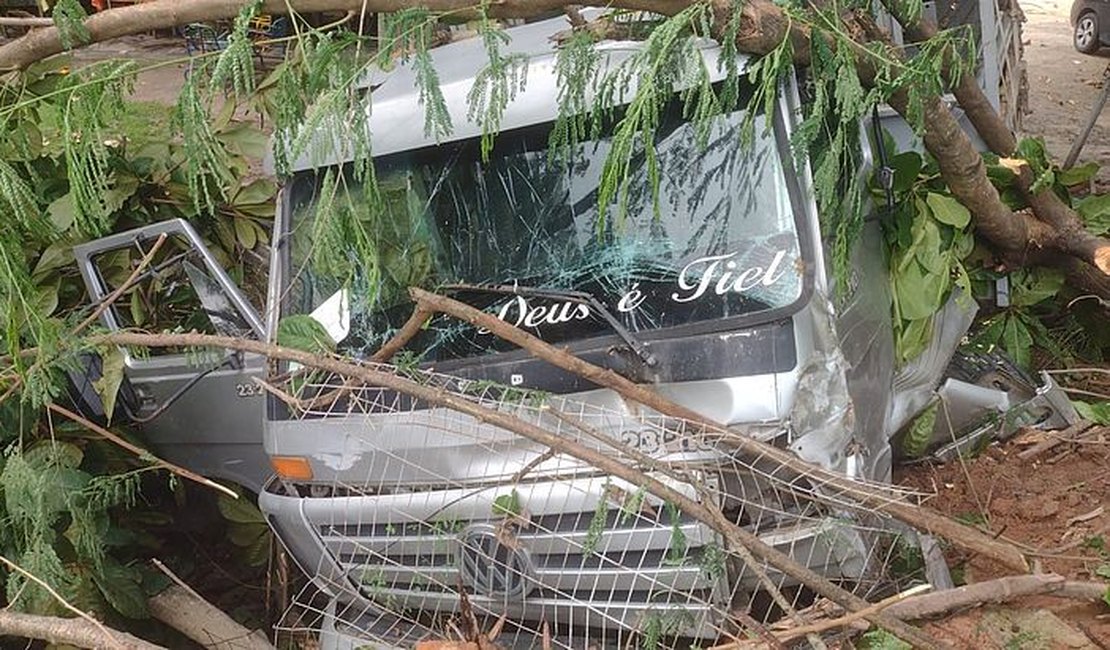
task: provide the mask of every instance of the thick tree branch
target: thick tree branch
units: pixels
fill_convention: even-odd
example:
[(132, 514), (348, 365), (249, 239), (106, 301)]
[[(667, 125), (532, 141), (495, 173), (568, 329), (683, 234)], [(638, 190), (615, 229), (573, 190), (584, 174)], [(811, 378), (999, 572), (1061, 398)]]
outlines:
[[(82, 648), (105, 648), (105, 639), (100, 629), (84, 619), (41, 616), (15, 612), (5, 609), (0, 609), (0, 637), (7, 636), (39, 640), (54, 644), (75, 646)], [(133, 636), (119, 631), (109, 631), (113, 639), (117, 642), (115, 646), (129, 650), (166, 650), (161, 646), (155, 645)]]
[[(241, 0), (154, 0), (96, 13), (84, 20), (91, 44), (128, 35), (184, 25), (190, 23), (234, 18), (247, 3)], [(475, 0), (422, 0), (418, 3), (407, 0), (264, 0), (259, 10), (264, 13), (285, 14), (289, 12), (308, 13), (327, 11), (355, 11), (371, 13), (390, 13), (420, 5), (434, 13), (450, 13), (453, 17), (470, 18), (477, 16), (480, 3)], [(36, 30), (5, 45), (0, 45), (0, 71), (23, 68), (37, 61), (64, 51), (58, 28), (52, 26)], [(488, 4), (488, 14), (495, 18), (528, 18), (564, 9), (568, 5), (591, 4), (564, 0), (499, 0)], [(593, 3), (598, 5), (673, 15), (690, 4), (689, 0), (619, 0), (612, 3)]]

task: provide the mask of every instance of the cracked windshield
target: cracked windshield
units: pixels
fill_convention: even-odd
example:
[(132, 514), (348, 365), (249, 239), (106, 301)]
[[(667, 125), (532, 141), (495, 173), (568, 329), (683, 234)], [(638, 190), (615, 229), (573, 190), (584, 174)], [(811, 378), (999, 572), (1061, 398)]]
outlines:
[[(715, 321), (724, 330), (730, 319), (788, 306), (799, 297), (802, 286), (800, 248), (780, 150), (763, 114), (754, 116), (754, 142), (742, 146), (743, 111), (718, 118), (701, 138), (677, 104), (664, 116), (655, 141), (659, 195), (653, 197), (649, 157), (637, 146), (630, 157), (628, 179), (604, 214), (599, 209), (603, 172), (613, 141), (607, 137), (579, 144), (566, 156), (556, 156), (550, 146), (551, 124), (502, 133), (485, 163), (477, 139), (384, 156), (375, 161), (382, 211), (372, 212), (367, 194), (349, 171), (336, 181), (320, 173), (300, 176), (293, 186), (292, 251), (284, 313), (312, 313), (323, 323), (344, 323), (335, 334), (348, 354), (370, 354), (391, 337), (413, 311), (406, 289), (412, 285), (449, 294), (553, 343), (614, 334), (613, 321), (637, 334), (699, 322)], [(409, 345), (427, 361), (461, 358), (510, 349), (503, 340), (453, 319), (435, 318)], [(360, 257), (352, 238), (328, 237), (323, 222), (338, 217), (361, 220), (377, 259)], [(349, 329), (338, 315), (345, 301), (349, 306)]]

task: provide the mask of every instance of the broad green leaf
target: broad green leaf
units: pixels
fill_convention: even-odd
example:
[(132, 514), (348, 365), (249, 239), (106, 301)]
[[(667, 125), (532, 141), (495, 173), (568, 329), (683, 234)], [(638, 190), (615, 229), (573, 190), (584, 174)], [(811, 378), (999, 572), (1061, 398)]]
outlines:
[(935, 401), (915, 418), (907, 430), (901, 446), (904, 454), (909, 458), (920, 458), (927, 452), (932, 440), (939, 405), (939, 401)]
[(258, 179), (247, 185), (241, 187), (233, 198), (232, 205), (237, 207), (243, 205), (251, 205), (263, 203), (272, 202), (276, 193), (276, 186), (270, 179)]
[(96, 393), (100, 396), (105, 414), (109, 422), (111, 421), (119, 389), (123, 379), (124, 371), (124, 357), (122, 351), (114, 345), (101, 354), (102, 364), (102, 376), (97, 380), (93, 382), (93, 387)]
[(287, 316), (278, 323), (277, 341), (279, 345), (317, 354), (334, 351), (335, 343), (321, 324), (310, 316), (305, 314)]
[(239, 122), (233, 124), (228, 128), (216, 134), (216, 138), (225, 144), (232, 150), (248, 158), (261, 159), (265, 157), (268, 152), (269, 144), (269, 137), (258, 128), (248, 123)]
[(235, 218), (233, 222), (238, 243), (246, 250), (251, 250), (255, 247), (257, 240), (255, 229), (249, 219), (243, 218)]
[(1098, 172), (1100, 166), (1097, 162), (1091, 161), (1082, 165), (1065, 170), (1060, 170), (1056, 172), (1056, 180), (1065, 186), (1069, 187), (1089, 182)]
[(33, 307), (40, 316), (51, 316), (57, 308), (59, 303), (59, 294), (61, 283), (61, 277), (55, 276), (53, 280), (42, 284), (35, 287), (35, 291), (33, 299)]
[(890, 166), (894, 170), (893, 189), (896, 194), (904, 193), (910, 189), (916, 181), (922, 168), (923, 162), (920, 154), (911, 151), (898, 154), (891, 159)]
[(249, 524), (259, 523), (265, 525), (266, 519), (257, 506), (244, 496), (234, 499), (226, 495), (221, 495), (218, 499), (217, 504), (222, 516), (230, 522)]
[(1021, 367), (1028, 369), (1031, 364), (1031, 348), (1033, 343), (1031, 334), (1025, 324), (1017, 316), (1012, 315), (1006, 318), (1006, 323), (1003, 329), (1001, 342), (1002, 346)]
[(83, 451), (76, 444), (60, 441), (43, 440), (23, 453), (23, 459), (31, 466), (40, 470), (50, 466), (55, 466), (75, 469), (81, 465), (84, 457)]
[(904, 328), (898, 333), (896, 341), (896, 349), (899, 363), (904, 363), (917, 357), (927, 346), (930, 340), (932, 332), (932, 317), (909, 321), (903, 321)]
[(129, 303), (129, 309), (132, 320), (132, 326), (141, 327), (145, 324), (146, 320), (145, 308), (142, 302), (141, 294), (137, 291), (132, 291)]
[(76, 207), (73, 201), (73, 197), (71, 193), (67, 193), (50, 204), (47, 208), (48, 215), (51, 222), (59, 232), (67, 230), (73, 225), (76, 214)]
[(138, 571), (133, 568), (121, 565), (109, 556), (105, 558), (101, 570), (93, 573), (93, 579), (102, 594), (115, 611), (128, 618), (137, 619), (148, 618), (147, 598), (141, 586), (141, 576)]
[(915, 262), (906, 266), (905, 270), (896, 270), (894, 277), (895, 298), (898, 302), (899, 311), (903, 319), (911, 321), (930, 317), (941, 307), (943, 295), (949, 286), (950, 277), (947, 271), (940, 273), (929, 273)]
[(1039, 268), (1023, 269), (1011, 275), (1012, 283), (1011, 298), (1012, 304), (1019, 307), (1032, 306), (1057, 295), (1065, 281), (1064, 273), (1058, 270), (1037, 267)]
[(72, 252), (72, 242), (58, 241), (49, 245), (42, 253), (33, 269), (32, 276), (35, 281), (41, 281), (53, 271), (67, 266), (73, 263), (74, 259)]
[(1076, 203), (1075, 208), (1081, 219), (1087, 227), (1093, 234), (1102, 235), (1110, 231), (1110, 193), (1101, 195), (1094, 195), (1083, 198)]
[(129, 174), (123, 174), (118, 176), (110, 189), (104, 193), (102, 197), (108, 214), (114, 213), (120, 210), (126, 203), (136, 192), (140, 184), (139, 179)]
[(954, 198), (934, 192), (929, 192), (926, 197), (926, 201), (931, 209), (934, 217), (942, 223), (961, 229), (969, 224), (971, 215), (967, 208)]
[(939, 227), (930, 219), (920, 219), (915, 226), (916, 230), (915, 239), (912, 249), (916, 259), (924, 269), (933, 274), (944, 275), (948, 273), (950, 265), (949, 256), (942, 245), (942, 239)]
[(1072, 401), (1072, 403), (1081, 417), (1097, 424), (1102, 425), (1110, 425), (1110, 402), (1103, 402), (1089, 403), (1081, 401)]

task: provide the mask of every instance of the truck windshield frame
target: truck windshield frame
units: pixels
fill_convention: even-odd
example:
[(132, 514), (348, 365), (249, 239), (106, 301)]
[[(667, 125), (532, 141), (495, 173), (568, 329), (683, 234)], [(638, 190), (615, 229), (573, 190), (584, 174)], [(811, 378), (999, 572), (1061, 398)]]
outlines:
[[(341, 287), (349, 290), (351, 335), (342, 342), (339, 350), (356, 357), (370, 356), (412, 312), (405, 288), (413, 285), (432, 290), (454, 284), (520, 286), (589, 293), (608, 308), (637, 339), (647, 342), (750, 327), (786, 318), (807, 302), (814, 288), (812, 223), (792, 157), (783, 106), (778, 103), (769, 120), (759, 111), (754, 116), (751, 142), (739, 140), (746, 114), (742, 109), (718, 118), (702, 139), (676, 99), (663, 116), (657, 137), (658, 203), (646, 183), (629, 182), (602, 220), (598, 218), (597, 184), (611, 139), (604, 137), (579, 144), (578, 153), (590, 147), (592, 158), (583, 166), (559, 158), (549, 145), (552, 122), (501, 132), (487, 161), (482, 161), (477, 138), (376, 157), (375, 167), (384, 206), (373, 232), (402, 224), (379, 249), (379, 272), (323, 281), (310, 256), (313, 222), (327, 169), (298, 173), (284, 194), (283, 223), (288, 244), (282, 254), (281, 316), (309, 313)], [(611, 324), (579, 302), (545, 301), (487, 291), (451, 292), (455, 297), (517, 325), (549, 342), (575, 349), (622, 343)], [(488, 333), (439, 316), (409, 346), (425, 352), (418, 359), (445, 370), (482, 361), (510, 359), (521, 353)], [(542, 226), (514, 233), (507, 248), (489, 234), (490, 201), (452, 210), (435, 209), (431, 197), (448, 196), (441, 204), (459, 205), (463, 182), (450, 178), (462, 159), (474, 186), (497, 184), (502, 201), (522, 192), (508, 186), (516, 177), (533, 209), (519, 212), (539, 217), (506, 222), (502, 208), (500, 229)], [(628, 268), (619, 268), (623, 251), (612, 243), (627, 235), (629, 222), (646, 224), (649, 232), (672, 227), (685, 216), (687, 250), (655, 278), (648, 263), (675, 256), (675, 237), (666, 232)], [(580, 279), (584, 269), (550, 264), (553, 254), (544, 253), (539, 264), (516, 273), (512, 262), (493, 273), (474, 268), (510, 259), (527, 260), (554, 232), (578, 247), (573, 253), (595, 273), (601, 270), (612, 287), (623, 281), (620, 291), (605, 291), (601, 278)], [(701, 202), (716, 202), (713, 213), (758, 227), (774, 221), (779, 231), (721, 241), (722, 230), (706, 235), (711, 225), (706, 217), (691, 218), (679, 202), (698, 208), (681, 190), (681, 180), (701, 180)], [(733, 178), (707, 179), (701, 164), (706, 151), (724, 153), (716, 168), (757, 179), (744, 190), (771, 180), (777, 214), (765, 217), (756, 191), (739, 192)], [(637, 319), (637, 307), (670, 297), (669, 306), (686, 306), (711, 297), (710, 309), (658, 310), (646, 319)], [(631, 177), (647, 178), (649, 165), (641, 149), (631, 153)], [(339, 188), (353, 187), (350, 163), (337, 174)], [(415, 180), (436, 186), (413, 189), (417, 170), (447, 169)], [(376, 305), (366, 299), (372, 283), (394, 286), (379, 292)], [(522, 176), (512, 158), (541, 170), (534, 176)], [(586, 180), (586, 193), (567, 187), (568, 180)], [(708, 248), (689, 243), (717, 238)], [(726, 249), (734, 244), (751, 244), (746, 251)], [(423, 275), (446, 268), (456, 274)], [(546, 190), (534, 181), (553, 181)], [(537, 275), (536, 266), (554, 271)], [(550, 221), (559, 221), (563, 228), (550, 228)], [(737, 209), (731, 201), (749, 202)], [(453, 252), (456, 262), (443, 263)]]

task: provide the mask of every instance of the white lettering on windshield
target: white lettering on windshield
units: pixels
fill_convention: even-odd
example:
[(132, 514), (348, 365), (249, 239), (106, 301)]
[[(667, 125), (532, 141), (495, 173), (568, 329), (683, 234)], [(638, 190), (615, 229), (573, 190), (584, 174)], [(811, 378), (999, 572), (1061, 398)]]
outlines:
[[(788, 252), (780, 249), (765, 267), (757, 266), (742, 268), (734, 259), (739, 252), (698, 258), (685, 265), (675, 280), (682, 291), (672, 293), (670, 297), (674, 302), (685, 303), (702, 298), (712, 289), (716, 296), (749, 291), (760, 286), (768, 287), (780, 281), (790, 266), (783, 264)], [(501, 320), (519, 327), (535, 328), (546, 325), (558, 325), (590, 319), (593, 313), (588, 305), (570, 301), (549, 304), (533, 305), (523, 296), (518, 295), (500, 306), (495, 316)], [(638, 281), (616, 301), (616, 310), (621, 313), (630, 313), (639, 309), (648, 297), (640, 287)], [(486, 328), (480, 328), (478, 334), (490, 334)]]
[(780, 250), (766, 267), (754, 266), (744, 269), (739, 269), (739, 265), (733, 259), (738, 253), (710, 256), (693, 260), (682, 269), (677, 278), (678, 287), (687, 293), (674, 292), (670, 295), (673, 301), (683, 303), (699, 299), (713, 286), (714, 293), (719, 296), (731, 292), (745, 292), (760, 285), (770, 286), (778, 282), (785, 272), (782, 262), (787, 252)]
[[(517, 296), (501, 307), (497, 315), (500, 320), (511, 323), (517, 327), (525, 326), (534, 328), (544, 324), (557, 325), (577, 320), (584, 320), (589, 318), (591, 314), (588, 305), (572, 302), (566, 302), (548, 305), (532, 305), (522, 296)], [(490, 332), (483, 327), (478, 333), (485, 334)]]

